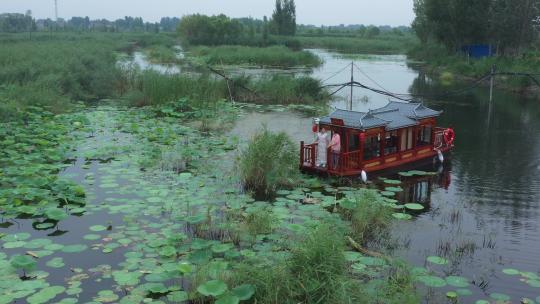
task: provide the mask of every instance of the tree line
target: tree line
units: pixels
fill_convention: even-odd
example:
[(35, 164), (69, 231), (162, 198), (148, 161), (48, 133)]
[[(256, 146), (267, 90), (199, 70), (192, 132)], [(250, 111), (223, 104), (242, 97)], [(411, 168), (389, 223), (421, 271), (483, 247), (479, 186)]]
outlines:
[(167, 17), (161, 18), (160, 22), (146, 22), (140, 17), (133, 17), (127, 16), (124, 18), (111, 21), (104, 19), (100, 19), (92, 20), (88, 17), (73, 17), (68, 20), (60, 19), (57, 21), (50, 19), (39, 19), (37, 20), (32, 17), (31, 10), (25, 14), (11, 13), (0, 14), (0, 32), (7, 32), (11, 33), (35, 31), (90, 31), (113, 32), (158, 32), (162, 31), (167, 32), (172, 32), (176, 31), (180, 19), (176, 17)]
[(416, 17), (412, 25), (413, 29), (423, 44), (435, 41), (442, 44), (452, 51), (456, 51), (465, 45), (478, 44), (491, 44), (499, 54), (514, 55), (519, 54), (533, 43), (540, 41), (540, 0), (414, 0), (414, 9)]

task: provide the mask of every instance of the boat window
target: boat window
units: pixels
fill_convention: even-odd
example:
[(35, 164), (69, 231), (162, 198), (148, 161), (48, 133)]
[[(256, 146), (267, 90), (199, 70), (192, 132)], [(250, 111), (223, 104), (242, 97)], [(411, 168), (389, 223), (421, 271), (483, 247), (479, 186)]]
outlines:
[(401, 138), (400, 152), (401, 151), (405, 151), (409, 150), (413, 148), (413, 128), (409, 127), (409, 128), (402, 129), (400, 134)]
[(360, 139), (358, 134), (349, 134), (349, 143), (348, 152), (358, 151), (360, 148)]
[(397, 153), (398, 147), (398, 138), (397, 131), (386, 132), (385, 145), (385, 149), (384, 154), (387, 155)]
[(364, 147), (364, 160), (367, 160), (379, 157), (380, 155), (380, 135), (376, 135), (374, 136), (370, 136), (366, 137)]
[(420, 132), (418, 134), (418, 139), (417, 144), (418, 146), (429, 145), (431, 144), (432, 132), (432, 126), (430, 125), (425, 125), (420, 128)]

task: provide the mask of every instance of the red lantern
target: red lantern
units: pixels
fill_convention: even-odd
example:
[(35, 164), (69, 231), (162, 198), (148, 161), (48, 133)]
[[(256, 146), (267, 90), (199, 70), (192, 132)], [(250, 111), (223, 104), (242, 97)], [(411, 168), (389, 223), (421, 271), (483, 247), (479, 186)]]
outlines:
[(312, 127), (312, 130), (315, 134), (318, 130), (318, 125), (314, 124)]

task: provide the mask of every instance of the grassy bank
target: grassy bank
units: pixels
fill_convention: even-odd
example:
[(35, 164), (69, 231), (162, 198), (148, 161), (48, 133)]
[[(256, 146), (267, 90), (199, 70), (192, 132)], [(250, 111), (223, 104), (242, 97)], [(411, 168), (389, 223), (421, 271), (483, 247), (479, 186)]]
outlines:
[(46, 107), (50, 111), (57, 113), (67, 110), (77, 101), (93, 101), (116, 96), (119, 88), (122, 72), (116, 67), (117, 57), (117, 52), (131, 51), (137, 47), (148, 47), (156, 45), (163, 47), (172, 45), (174, 41), (171, 37), (163, 35), (137, 34), (71, 33), (39, 33), (32, 36), (21, 34), (5, 34), (0, 37), (0, 63), (3, 67), (0, 72), (0, 119), (15, 118), (21, 115), (28, 106), (35, 105)]
[[(296, 103), (325, 101), (325, 95), (312, 78), (272, 78), (257, 80), (242, 77), (228, 86), (225, 81), (215, 79), (207, 75), (197, 77), (173, 75), (167, 75), (130, 69), (123, 69), (116, 64), (119, 52), (130, 52), (138, 48), (145, 49), (151, 61), (173, 63), (178, 61), (174, 48), (175, 38), (168, 35), (105, 33), (39, 33), (32, 36), (21, 34), (4, 34), (0, 36), (0, 64), (4, 67), (0, 72), (0, 120), (16, 119), (22, 115), (27, 107), (35, 105), (41, 106), (54, 113), (60, 113), (70, 109), (75, 101), (94, 102), (103, 99), (113, 99), (120, 98), (129, 100), (131, 105), (153, 105), (177, 100), (185, 96), (202, 102), (210, 100), (229, 99), (232, 93), (234, 100), (267, 103)], [(223, 60), (213, 56), (225, 56), (224, 62), (234, 64), (239, 62), (275, 65), (295, 65), (300, 64), (315, 65), (320, 63), (317, 57), (307, 52), (295, 52), (283, 47), (265, 48), (244, 48), (224, 47), (213, 50), (205, 49), (209, 52), (210, 63)], [(260, 96), (242, 88), (248, 87), (260, 92)]]
[(191, 55), (197, 58), (206, 64), (215, 65), (225, 64), (232, 65), (271, 66), (269, 67), (292, 67), (301, 66), (314, 67), (322, 64), (321, 60), (315, 55), (306, 51), (294, 51), (284, 46), (259, 47), (239, 46), (219, 46), (215, 47), (196, 47), (190, 49)]
[[(428, 65), (424, 68), (429, 73), (435, 75), (443, 80), (461, 79), (466, 80), (477, 79), (491, 72), (491, 67), (495, 66), (497, 72), (516, 72), (537, 74), (540, 69), (540, 51), (531, 50), (518, 57), (512, 57), (496, 56), (479, 59), (471, 59), (462, 54), (449, 53), (447, 49), (440, 45), (435, 45), (431, 45), (414, 48), (408, 54), (410, 58), (424, 62)], [(496, 87), (517, 91), (522, 91), (532, 89), (536, 87), (532, 79), (526, 77), (497, 75)]]
[(120, 84), (122, 91), (121, 97), (131, 106), (157, 105), (176, 100), (186, 97), (203, 102), (215, 100), (232, 98), (236, 101), (255, 102), (262, 104), (320, 104), (325, 102), (329, 99), (328, 94), (325, 90), (321, 89), (319, 81), (308, 77), (297, 78), (289, 76), (276, 76), (264, 78), (239, 77), (228, 83), (224, 80), (214, 78), (209, 75), (203, 75), (196, 77), (177, 74), (162, 74), (158, 72), (151, 71), (125, 73)]
[(300, 36), (296, 37), (303, 48), (322, 48), (345, 53), (381, 54), (405, 54), (410, 49), (417, 45), (417, 39), (411, 35), (405, 35), (403, 36), (384, 36), (372, 38), (341, 37), (321, 36)]

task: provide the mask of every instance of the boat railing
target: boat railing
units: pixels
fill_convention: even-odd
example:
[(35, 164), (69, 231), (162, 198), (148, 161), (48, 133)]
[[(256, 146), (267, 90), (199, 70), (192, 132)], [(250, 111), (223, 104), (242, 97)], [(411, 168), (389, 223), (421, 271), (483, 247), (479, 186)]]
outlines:
[(447, 128), (436, 127), (434, 133), (434, 142), (433, 146), (435, 150), (439, 149), (444, 148), (447, 146), (445, 141), (444, 138), (444, 132), (446, 129)]
[(357, 170), (361, 167), (362, 159), (361, 150), (356, 150), (358, 151), (346, 152), (345, 153), (329, 151), (328, 156), (328, 168), (329, 170), (337, 173), (342, 172), (353, 170)]
[(318, 143), (308, 144), (306, 145), (302, 140), (301, 145), (300, 162), (302, 166), (306, 166), (306, 165), (310, 166), (315, 167), (317, 155), (317, 149)]

